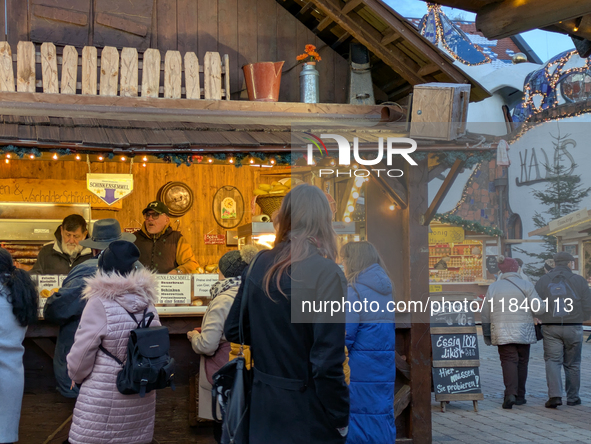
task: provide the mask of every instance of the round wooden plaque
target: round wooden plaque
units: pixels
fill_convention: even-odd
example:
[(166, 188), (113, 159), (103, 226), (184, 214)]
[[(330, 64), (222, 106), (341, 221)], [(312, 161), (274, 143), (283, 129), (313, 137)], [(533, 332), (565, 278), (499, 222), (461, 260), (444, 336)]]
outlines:
[(180, 217), (187, 213), (194, 203), (194, 197), (193, 192), (189, 186), (182, 182), (169, 182), (162, 187), (161, 187), (157, 194), (157, 200), (161, 201), (166, 204), (170, 212), (170, 216), (175, 217)]
[(217, 224), (226, 229), (231, 229), (237, 227), (241, 222), (244, 216), (245, 206), (243, 196), (237, 188), (232, 186), (223, 186), (218, 190), (214, 196), (212, 204), (212, 211)]

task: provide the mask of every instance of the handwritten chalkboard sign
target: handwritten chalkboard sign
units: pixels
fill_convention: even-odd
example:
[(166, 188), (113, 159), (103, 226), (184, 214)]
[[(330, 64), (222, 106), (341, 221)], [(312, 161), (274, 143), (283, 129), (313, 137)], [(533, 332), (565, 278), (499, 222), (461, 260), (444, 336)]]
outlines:
[(461, 334), (441, 334), (431, 335), (432, 341), (433, 361), (446, 361), (469, 360), (479, 359), (479, 354), (477, 336), (475, 333), (463, 333)]
[(497, 257), (495, 256), (488, 256), (486, 259), (486, 267), (489, 273), (493, 274), (497, 274), (500, 271), (498, 267)]
[(466, 394), (481, 394), (480, 376), (478, 367), (446, 367), (442, 368), (433, 368), (433, 383), (436, 396), (441, 395)]
[(432, 371), (435, 394), (435, 400), (441, 402), (441, 409), (444, 413), (446, 402), (458, 400), (473, 400), (474, 410), (478, 411), (477, 401), (483, 399), (480, 382), (479, 365), (479, 353), (474, 314), (479, 305), (472, 307), (475, 298), (473, 293), (438, 292), (430, 294), (431, 303), (435, 305), (431, 317), (431, 336), (433, 367)]

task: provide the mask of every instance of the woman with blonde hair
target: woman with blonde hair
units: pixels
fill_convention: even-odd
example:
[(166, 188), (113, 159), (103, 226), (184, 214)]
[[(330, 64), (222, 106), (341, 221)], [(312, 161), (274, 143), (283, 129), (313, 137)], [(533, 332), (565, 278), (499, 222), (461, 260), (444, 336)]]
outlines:
[[(343, 367), (345, 359), (345, 331), (344, 318), (328, 324), (326, 313), (316, 313), (308, 319), (301, 308), (302, 301), (319, 302), (342, 301), (346, 293), (346, 279), (335, 261), (337, 254), (336, 236), (331, 223), (332, 213), (327, 199), (319, 188), (302, 183), (290, 191), (284, 199), (276, 219), (276, 239), (274, 249), (260, 253), (253, 263), (249, 275), (247, 270), (225, 325), (225, 337), (232, 342), (240, 342), (239, 319), (242, 298), (247, 298), (243, 319), (245, 343), (250, 346), (254, 364), (254, 380), (251, 396), (249, 432), (250, 444), (345, 443), (348, 428), (349, 398)], [(243, 292), (246, 281), (248, 285), (247, 291)]]
[[(389, 311), (388, 303), (393, 301), (393, 286), (387, 273), (385, 264), (373, 244), (365, 241), (347, 243), (340, 249), (347, 279), (349, 283), (347, 300), (351, 303), (352, 309), (347, 311), (346, 337), (346, 345), (349, 351), (350, 381), (350, 425), (347, 443), (355, 444), (369, 442), (373, 444), (382, 444), (393, 443), (396, 439), (396, 432), (394, 410), (394, 386), (396, 374), (395, 355), (395, 326), (394, 313)], [(355, 305), (370, 307), (359, 311), (355, 309)]]

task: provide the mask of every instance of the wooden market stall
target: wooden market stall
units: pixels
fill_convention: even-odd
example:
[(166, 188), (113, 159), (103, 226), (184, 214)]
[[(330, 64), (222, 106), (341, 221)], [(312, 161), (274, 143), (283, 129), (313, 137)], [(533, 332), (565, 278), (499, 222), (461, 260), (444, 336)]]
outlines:
[[(429, 268), (427, 188), (434, 153), (443, 150), (459, 150), (483, 140), (468, 134), (455, 140), (420, 140), (414, 167), (400, 157), (390, 166), (404, 172), (400, 178), (372, 176), (360, 182), (350, 177), (320, 178), (310, 166), (296, 162), (307, 142), (304, 134), (337, 131), (351, 139), (358, 136), (361, 149), (375, 149), (380, 138), (409, 137), (407, 107), (398, 104), (370, 105), (347, 105), (345, 42), (361, 42), (369, 48), (376, 68), (372, 75), (377, 98), (383, 101), (403, 99), (418, 83), (438, 81), (472, 83), (473, 98), (484, 99), (489, 93), (465, 75), (400, 17), (381, 2), (315, 2), (317, 9), (297, 0), (285, 5), (269, 0), (222, 2), (132, 0), (113, 13), (108, 2), (60, 2), (60, 8), (42, 5), (37, 1), (2, 0), (8, 24), (7, 42), (0, 42), (0, 202), (90, 204), (91, 221), (114, 216), (129, 231), (141, 227), (141, 211), (169, 182), (183, 183), (190, 209), (172, 221), (189, 241), (201, 266), (214, 265), (225, 252), (238, 247), (238, 226), (249, 226), (262, 210), (251, 202), (257, 185), (291, 177), (318, 185), (334, 200), (337, 223), (353, 224), (352, 231), (343, 230), (339, 241), (368, 239), (378, 247), (394, 280), (397, 301), (426, 301), (429, 294)], [(417, 313), (397, 318), (397, 374), (395, 406), (398, 443), (431, 443), (431, 412), (429, 318)], [(284, 69), (279, 102), (245, 102), (241, 65), (251, 62), (286, 59), (291, 64), (306, 43), (315, 43), (322, 54), (320, 100), (319, 104), (298, 103), (298, 70)], [(185, 333), (200, 324), (207, 300), (202, 306), (160, 307), (163, 322), (171, 331), (172, 354), (182, 363), (176, 377), (180, 386), (191, 384), (198, 360), (186, 339)], [(26, 388), (41, 393), (55, 389), (51, 360), (57, 327), (43, 321), (29, 329), (26, 344)], [(87, 190), (85, 174), (132, 174), (133, 193), (110, 207)], [(220, 222), (215, 205), (216, 193), (230, 187), (242, 204), (237, 223), (231, 227)], [(333, 157), (337, 145), (326, 144)], [(128, 7), (139, 13), (130, 20)], [(495, 149), (489, 142), (478, 149)], [(350, 211), (349, 197), (357, 193)]]

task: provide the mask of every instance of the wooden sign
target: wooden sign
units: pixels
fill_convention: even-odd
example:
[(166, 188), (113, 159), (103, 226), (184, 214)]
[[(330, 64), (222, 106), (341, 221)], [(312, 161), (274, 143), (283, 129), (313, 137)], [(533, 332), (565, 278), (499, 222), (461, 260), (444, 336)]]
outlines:
[(95, 195), (86, 188), (86, 181), (82, 180), (27, 179), (0, 179), (0, 201), (9, 202), (28, 202), (35, 203), (39, 202), (62, 203), (90, 203), (92, 209), (102, 209), (119, 210), (122, 208), (121, 201), (117, 202), (110, 206)]
[(429, 244), (448, 243), (459, 243), (463, 242), (465, 237), (465, 233), (463, 229), (459, 227), (442, 226), (431, 227), (432, 232), (428, 234), (428, 238)]
[(133, 191), (133, 174), (103, 174), (87, 173), (87, 188), (90, 191), (110, 206), (127, 196)]
[(191, 275), (178, 275), (160, 274), (156, 276), (157, 286), (158, 304), (191, 304)]
[[(468, 394), (481, 395), (480, 375), (478, 367), (448, 367), (444, 368), (433, 368), (433, 383), (436, 397), (448, 395), (452, 397), (452, 401), (454, 395)], [(457, 396), (456, 399), (462, 399)]]
[(226, 243), (226, 237), (225, 235), (213, 234), (205, 234), (204, 237), (204, 244), (207, 245), (225, 245)]
[(473, 293), (445, 292), (430, 293), (431, 311), (431, 339), (433, 360), (432, 367), (433, 382), (435, 390), (435, 400), (441, 403), (441, 409), (444, 413), (446, 402), (460, 400), (473, 400), (474, 411), (478, 411), (477, 401), (483, 399), (483, 395), (481, 391), (479, 369), (479, 352), (474, 312), (479, 309), (480, 305), (475, 299)]
[(125, 227), (123, 231), (127, 233), (132, 233), (132, 234), (140, 230), (142, 228), (130, 227)]

